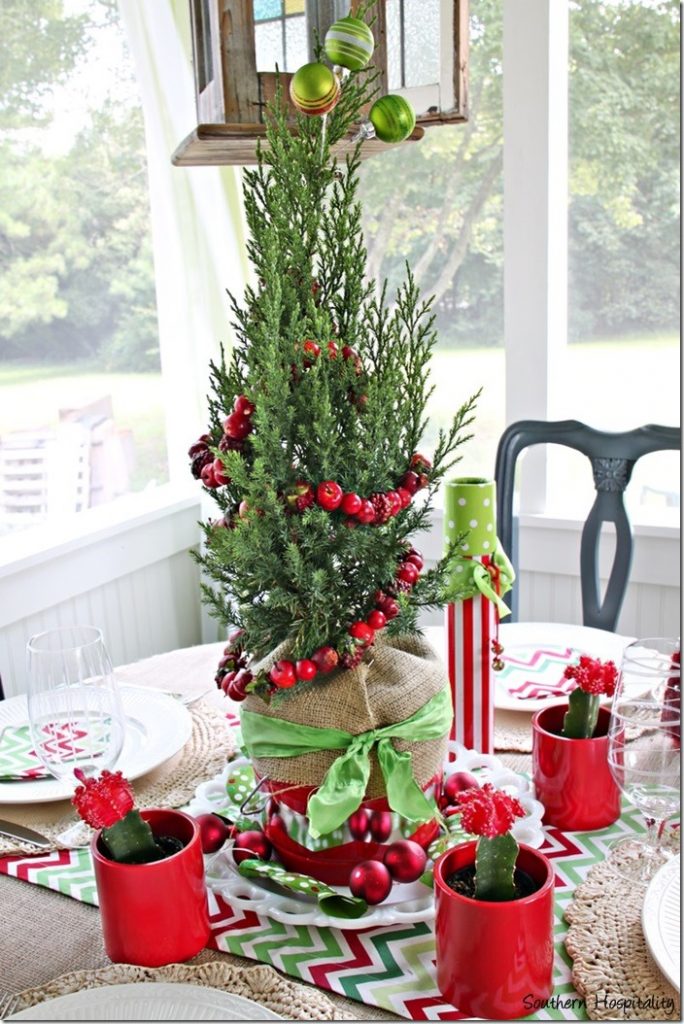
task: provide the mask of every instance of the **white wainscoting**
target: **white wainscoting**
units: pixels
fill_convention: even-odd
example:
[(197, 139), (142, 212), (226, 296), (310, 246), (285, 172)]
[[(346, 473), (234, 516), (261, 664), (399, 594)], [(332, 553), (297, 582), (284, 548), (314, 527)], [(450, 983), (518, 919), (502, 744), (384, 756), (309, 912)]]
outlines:
[[(161, 488), (149, 495), (82, 513), (78, 519), (78, 535), (42, 530), (40, 548), (28, 532), (0, 542), (0, 673), (7, 696), (25, 690), (24, 654), (27, 637), (43, 629), (73, 623), (90, 623), (103, 628), (114, 664), (124, 664), (150, 655), (219, 638), (219, 625), (201, 610), (198, 568), (188, 552), (199, 544), (198, 520), (203, 518), (200, 495), (174, 497), (173, 490)], [(520, 620), (581, 622), (579, 574), (579, 523), (525, 515), (520, 527)], [(679, 533), (671, 529), (636, 527), (632, 577), (617, 631), (627, 635), (678, 635), (680, 630)], [(439, 557), (442, 546), (442, 515), (436, 511), (433, 530), (417, 539), (416, 546), (423, 551), (429, 564)], [(422, 616), (423, 625), (441, 624), (443, 615), (439, 609)], [(602, 565), (607, 573), (609, 550)]]
[(25, 647), (27, 639), (36, 632), (66, 624), (90, 624), (102, 627), (114, 665), (127, 663), (153, 654), (199, 643), (203, 640), (198, 568), (188, 552), (199, 542), (200, 496), (173, 499), (170, 490), (161, 490), (79, 514), (77, 535), (48, 536), (46, 530), (37, 538), (26, 533), (3, 539), (0, 553), (0, 674), (7, 697), (25, 691)]
[[(540, 621), (582, 623), (579, 567), (579, 555), (582, 524), (576, 521), (524, 514), (520, 522), (519, 621)], [(681, 627), (680, 586), (680, 538), (678, 530), (665, 527), (638, 525), (634, 527), (634, 554), (629, 586), (617, 628), (622, 635), (649, 636), (679, 636)], [(442, 516), (437, 511), (435, 531), (419, 538), (416, 545), (432, 563), (441, 550)], [(610, 528), (603, 539), (600, 561), (602, 584), (605, 588), (612, 561), (613, 545)], [(438, 610), (424, 614), (421, 621), (425, 626), (441, 623), (443, 614)]]

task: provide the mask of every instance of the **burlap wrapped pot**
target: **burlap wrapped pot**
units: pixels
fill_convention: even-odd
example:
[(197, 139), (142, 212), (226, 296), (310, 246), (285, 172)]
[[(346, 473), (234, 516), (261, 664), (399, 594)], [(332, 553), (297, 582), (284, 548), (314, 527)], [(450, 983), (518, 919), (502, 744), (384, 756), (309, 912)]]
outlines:
[[(357, 668), (318, 676), (313, 684), (274, 697), (269, 705), (255, 695), (249, 695), (242, 706), (245, 710), (289, 722), (321, 728), (340, 729), (356, 736), (377, 728), (405, 721), (449, 685), (442, 662), (422, 637), (405, 635), (385, 640), (378, 637), (372, 650)], [(318, 787), (340, 752), (334, 750), (322, 750), (291, 757), (251, 758), (257, 775), (278, 783), (306, 787)], [(391, 739), (396, 750), (411, 752), (413, 775), (418, 785), (424, 788), (441, 772), (446, 757), (448, 730), (441, 737), (420, 742)], [(375, 752), (371, 751), (371, 774), (364, 799), (370, 800), (385, 796), (385, 786)], [(256, 667), (268, 671), (278, 659), (288, 656), (286, 643), (273, 651)]]

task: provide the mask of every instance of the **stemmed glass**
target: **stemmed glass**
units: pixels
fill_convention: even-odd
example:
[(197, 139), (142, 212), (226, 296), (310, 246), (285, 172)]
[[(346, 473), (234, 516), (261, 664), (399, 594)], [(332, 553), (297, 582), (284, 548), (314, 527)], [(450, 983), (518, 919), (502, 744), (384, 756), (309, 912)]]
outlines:
[(88, 626), (75, 626), (53, 629), (33, 636), (27, 643), (28, 693), (28, 707), (31, 736), (37, 756), (50, 773), (59, 779), (73, 778), (74, 770), (80, 768), (88, 775), (114, 766), (122, 750), (124, 739), (124, 717), (110, 659), (100, 629)]
[(648, 832), (643, 839), (630, 838), (617, 841), (611, 848), (609, 863), (617, 873), (637, 883), (647, 883), (672, 854), (662, 840), (666, 822), (680, 812), (680, 678), (679, 641), (657, 638), (650, 638), (633, 642), (625, 649), (612, 705), (608, 744), (609, 765), (618, 786), (646, 818)]

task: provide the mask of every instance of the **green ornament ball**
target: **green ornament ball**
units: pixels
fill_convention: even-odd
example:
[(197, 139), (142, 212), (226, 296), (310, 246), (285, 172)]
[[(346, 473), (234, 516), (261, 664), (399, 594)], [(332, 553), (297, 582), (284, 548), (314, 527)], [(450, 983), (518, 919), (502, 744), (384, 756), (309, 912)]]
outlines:
[(388, 95), (380, 98), (373, 105), (369, 113), (370, 120), (375, 130), (377, 138), (386, 143), (400, 143), (410, 136), (416, 124), (416, 115), (410, 103), (403, 97), (399, 95)]
[(371, 30), (365, 22), (352, 16), (348, 16), (340, 19), (333, 24), (326, 33), (324, 46), (327, 57), (332, 63), (353, 71), (358, 71), (367, 65), (373, 53), (374, 47), (374, 38)]
[(340, 85), (338, 79), (327, 65), (315, 62), (301, 66), (294, 75), (290, 84), (290, 95), (293, 103), (297, 109), (308, 115), (321, 115), (326, 113), (334, 107), (340, 98)]

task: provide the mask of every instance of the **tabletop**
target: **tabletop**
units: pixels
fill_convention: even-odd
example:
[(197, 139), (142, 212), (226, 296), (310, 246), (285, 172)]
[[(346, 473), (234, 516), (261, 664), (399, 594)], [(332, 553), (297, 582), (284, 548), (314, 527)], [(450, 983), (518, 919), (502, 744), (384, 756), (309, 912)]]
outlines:
[[(43, 888), (19, 883), (16, 879), (0, 875), (0, 897), (3, 913), (0, 928), (0, 986), (14, 992), (47, 982), (68, 971), (105, 966), (109, 962), (103, 950), (98, 912), (94, 908)], [(121, 682), (204, 696), (209, 703), (229, 711), (230, 703), (211, 683), (216, 663), (223, 648), (223, 642), (161, 654), (115, 670)], [(569, 643), (595, 651), (597, 642), (602, 645), (597, 653), (618, 659), (629, 638), (578, 627), (543, 624), (544, 642)], [(504, 645), (540, 640), (541, 625), (528, 623), (501, 626), (501, 637)], [(530, 754), (519, 750), (499, 755), (513, 771), (529, 771)], [(362, 1019), (404, 1019), (398, 1015), (373, 1007), (363, 1006)], [(444, 630), (439, 627), (427, 629), (428, 638), (439, 654), (444, 654)], [(227, 957), (238, 964), (249, 962), (231, 954), (205, 949), (198, 962)], [(329, 992), (329, 996), (342, 1007), (359, 1014), (360, 1004)], [(19, 821), (20, 808), (0, 806), (0, 816)], [(17, 920), (22, 922), (20, 935), (16, 927)], [(523, 714), (528, 730), (530, 717)]]

